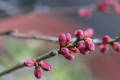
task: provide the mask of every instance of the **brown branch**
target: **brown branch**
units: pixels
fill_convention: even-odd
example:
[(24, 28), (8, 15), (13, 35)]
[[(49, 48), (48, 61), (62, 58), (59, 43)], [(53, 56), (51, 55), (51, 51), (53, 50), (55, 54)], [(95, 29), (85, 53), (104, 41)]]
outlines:
[(16, 30), (10, 30), (12, 31), (0, 32), (0, 36), (6, 36), (12, 38), (23, 39), (27, 39), (40, 40), (51, 42), (55, 42), (54, 43), (58, 42), (58, 41), (56, 37), (52, 37), (40, 35), (28, 35), (17, 33)]
[[(40, 36), (36, 35), (38, 36), (34, 35), (29, 35), (19, 34), (13, 31), (6, 31), (8, 32), (4, 32), (0, 33), (0, 36), (7, 36), (13, 38), (24, 39), (28, 39), (41, 40), (53, 42), (56, 42), (54, 43), (58, 42), (57, 38), (53, 37)], [(58, 54), (59, 52), (59, 50), (55, 50), (51, 51), (42, 56), (38, 57), (36, 60), (37, 62), (41, 60), (45, 60), (50, 58)], [(0, 77), (4, 75), (8, 74), (14, 71), (22, 68), (25, 67), (23, 63), (21, 64), (19, 64), (14, 67), (0, 73)], [(97, 39), (93, 39), (93, 42), (98, 45), (99, 44), (101, 44), (101, 40), (96, 38)], [(116, 38), (110, 41), (109, 43), (111, 43), (116, 41), (120, 41), (120, 37)], [(73, 37), (72, 42), (76, 41), (75, 37), (74, 39)]]
[[(40, 35), (28, 35), (19, 33), (18, 34), (16, 30), (10, 30), (12, 31), (0, 32), (0, 36), (4, 36), (12, 38), (21, 39), (27, 39), (40, 40), (51, 42), (56, 43), (58, 42), (58, 38), (57, 37), (53, 37)], [(97, 39), (93, 39), (93, 42), (96, 43), (101, 43), (101, 40), (96, 38)], [(74, 42), (76, 38), (73, 38), (72, 41)]]
[[(58, 53), (58, 51), (57, 50), (53, 50), (49, 52), (44, 55), (37, 58), (36, 61), (38, 62), (39, 61), (48, 59), (57, 55)], [(2, 76), (10, 73), (22, 68), (25, 67), (24, 63), (20, 64), (19, 64), (11, 68), (0, 73), (0, 78)]]

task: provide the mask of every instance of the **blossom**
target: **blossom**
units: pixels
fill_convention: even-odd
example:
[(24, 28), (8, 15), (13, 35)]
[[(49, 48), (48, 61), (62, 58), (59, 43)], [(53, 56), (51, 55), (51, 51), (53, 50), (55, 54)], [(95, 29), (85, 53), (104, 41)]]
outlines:
[(59, 36), (59, 41), (60, 47), (64, 47), (65, 46), (67, 41), (66, 36), (64, 33), (61, 33)]
[(36, 61), (32, 59), (30, 60), (26, 60), (24, 63), (24, 65), (28, 67), (32, 67), (35, 66)]
[(83, 8), (79, 9), (78, 13), (81, 18), (88, 18), (92, 16), (92, 9), (90, 8)]
[(99, 50), (103, 53), (106, 53), (109, 49), (109, 45), (107, 44), (101, 44), (99, 48), (101, 49)]
[(46, 71), (50, 71), (51, 69), (51, 65), (44, 61), (39, 61), (39, 63), (38, 63), (43, 70)]
[(84, 33), (86, 37), (92, 37), (94, 34), (94, 30), (91, 28), (89, 28), (85, 30)]
[(36, 66), (38, 67), (35, 67), (34, 74), (36, 78), (40, 79), (42, 75), (42, 72), (40, 66)]
[(79, 29), (75, 31), (75, 35), (77, 38), (78, 39), (83, 39), (84, 37), (84, 33), (82, 29)]

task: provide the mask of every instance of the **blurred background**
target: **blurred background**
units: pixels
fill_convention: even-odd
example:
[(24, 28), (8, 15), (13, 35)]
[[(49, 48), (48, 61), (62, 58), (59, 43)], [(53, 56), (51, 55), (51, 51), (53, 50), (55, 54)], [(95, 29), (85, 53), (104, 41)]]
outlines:
[[(98, 0), (0, 0), (0, 30), (1, 32), (14, 29), (18, 29), (20, 33), (31, 34), (37, 34), (49, 36), (57, 36), (62, 32), (69, 32), (73, 34), (76, 29), (80, 28), (84, 29), (89, 27), (94, 28), (95, 32), (95, 36), (100, 38), (106, 34), (110, 35), (110, 36), (114, 37), (118, 36), (120, 28), (120, 15), (116, 15), (115, 13), (111, 11), (111, 13), (107, 15), (104, 14), (99, 12), (94, 12), (93, 16), (91, 18), (87, 19), (80, 18), (78, 14), (78, 9), (87, 5), (95, 4)], [(111, 50), (108, 54), (103, 55), (98, 51), (100, 50), (96, 50), (96, 52), (92, 54), (87, 56), (81, 55), (76, 55), (76, 59), (72, 62), (71, 62), (67, 60), (62, 56), (58, 56), (53, 58), (48, 61), (52, 66), (52, 71), (48, 72), (43, 72), (42, 78), (41, 80), (90, 80), (120, 80), (120, 75), (119, 77), (120, 71), (120, 54), (115, 52)], [(44, 41), (30, 40), (25, 40), (13, 39), (4, 37), (0, 37), (0, 72), (10, 68), (17, 64), (22, 62), (27, 59), (34, 58), (43, 54), (48, 51), (59, 47), (58, 44), (48, 42)], [(37, 80), (33, 74), (33, 70), (35, 69), (24, 68), (19, 70), (18, 70), (10, 74), (0, 77), (0, 80)]]

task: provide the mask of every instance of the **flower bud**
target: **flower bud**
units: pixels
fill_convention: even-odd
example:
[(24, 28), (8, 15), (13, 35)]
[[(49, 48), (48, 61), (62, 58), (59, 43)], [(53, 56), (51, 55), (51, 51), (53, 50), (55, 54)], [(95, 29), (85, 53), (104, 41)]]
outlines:
[(87, 55), (91, 52), (90, 51), (85, 49), (86, 48), (82, 48), (80, 49), (81, 53), (81, 54), (86, 55)]
[(83, 8), (79, 9), (78, 13), (81, 18), (88, 18), (92, 16), (92, 9), (90, 8)]
[(46, 62), (42, 61), (38, 61), (40, 62), (38, 63), (44, 71), (50, 71), (51, 69), (51, 65)]
[(84, 44), (79, 42), (79, 44), (78, 42), (76, 46), (78, 49), (85, 48), (85, 45)]
[(34, 74), (37, 79), (40, 79), (42, 75), (42, 74), (40, 66), (36, 66), (38, 67), (35, 67)]
[(63, 33), (59, 35), (59, 41), (60, 47), (64, 47), (65, 46), (67, 41), (66, 37), (67, 36)]
[(72, 61), (76, 58), (75, 57), (74, 55), (70, 53), (71, 54), (68, 54), (64, 55), (65, 58), (71, 61)]
[(60, 50), (62, 55), (70, 54), (70, 52), (68, 48), (61, 48), (61, 50)]
[(111, 37), (107, 35), (105, 35), (102, 40), (103, 42), (103, 43), (107, 44), (111, 39)]
[(100, 46), (100, 50), (102, 53), (106, 53), (109, 49), (109, 45), (107, 44), (101, 44)]
[(120, 15), (120, 4), (114, 4), (113, 7), (113, 9), (115, 13)]
[(79, 54), (80, 52), (80, 50), (79, 49), (75, 47), (72, 47), (69, 49), (75, 53)]
[(28, 67), (32, 67), (35, 66), (36, 61), (32, 59), (33, 60), (26, 60), (24, 63), (24, 65)]
[(109, 5), (112, 5), (118, 3), (118, 0), (105, 0), (105, 3)]
[(108, 4), (104, 2), (98, 2), (97, 5), (98, 9), (102, 12), (106, 14), (110, 13), (110, 8)]
[(91, 38), (86, 38), (85, 41), (85, 46), (86, 50), (92, 51), (92, 53), (95, 49), (95, 44), (93, 43)]
[(66, 44), (69, 44), (71, 42), (72, 38), (70, 33), (66, 33), (65, 36), (66, 34), (66, 40), (67, 40)]
[(89, 28), (84, 31), (85, 37), (92, 37), (94, 34), (94, 30), (91, 28)]
[(82, 29), (79, 29), (75, 31), (75, 36), (76, 34), (77, 39), (83, 39), (84, 37), (84, 33)]
[(114, 42), (113, 41), (112, 46), (116, 51), (116, 52), (120, 52), (120, 44), (118, 42)]

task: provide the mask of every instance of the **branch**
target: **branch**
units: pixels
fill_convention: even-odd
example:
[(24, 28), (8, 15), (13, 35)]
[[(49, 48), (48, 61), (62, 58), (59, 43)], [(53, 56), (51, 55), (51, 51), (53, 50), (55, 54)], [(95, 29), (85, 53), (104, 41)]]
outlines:
[[(48, 59), (57, 55), (58, 53), (58, 51), (57, 50), (53, 50), (47, 53), (44, 54), (46, 55), (41, 56), (36, 59), (37, 63), (39, 61)], [(0, 73), (0, 77), (4, 75), (8, 74), (15, 71), (16, 70), (20, 69), (24, 67), (25, 67), (24, 63), (20, 63), (22, 64), (19, 64), (15, 66), (14, 67)]]
[[(1, 31), (0, 36), (7, 36), (13, 38), (23, 39), (27, 39), (42, 40), (52, 42), (56, 42), (54, 43), (58, 42), (57, 38), (53, 37), (42, 36), (38, 35), (31, 35), (19, 34), (15, 32), (17, 31), (8, 31), (6, 32), (2, 32)], [(47, 53), (45, 53), (45, 55), (39, 57), (35, 60), (38, 62), (42, 60), (45, 60), (53, 57), (54, 56), (55, 56), (60, 53), (59, 50), (54, 50), (52, 51), (51, 51)], [(22, 68), (25, 67), (24, 63), (20, 64), (19, 64), (14, 67), (0, 73), (0, 77), (4, 75), (8, 74), (14, 71)], [(93, 42), (97, 45), (101, 44), (102, 42), (100, 39), (96, 38), (97, 39), (93, 39)], [(120, 41), (120, 37), (118, 37), (116, 38), (111, 40), (109, 43), (116, 42)], [(72, 42), (75, 42), (76, 40), (76, 38), (74, 38), (73, 37)], [(70, 45), (66, 46), (68, 47), (72, 46)]]
[(12, 31), (0, 32), (0, 36), (6, 36), (12, 38), (23, 39), (27, 39), (40, 40), (51, 42), (55, 42), (54, 43), (58, 42), (57, 38), (56, 37), (52, 37), (40, 35), (28, 35), (17, 33), (17, 31), (15, 30), (10, 30)]
[[(4, 36), (12, 38), (21, 39), (27, 39), (40, 40), (51, 42), (56, 43), (58, 42), (58, 38), (57, 37), (53, 37), (40, 35), (29, 35), (18, 33), (17, 34), (18, 31), (16, 29), (14, 30), (2, 32), (0, 32), (0, 36)], [(92, 40), (94, 41), (93, 42), (97, 44), (102, 42), (101, 41), (101, 40), (97, 38)], [(72, 41), (74, 42), (76, 38), (73, 38)]]

